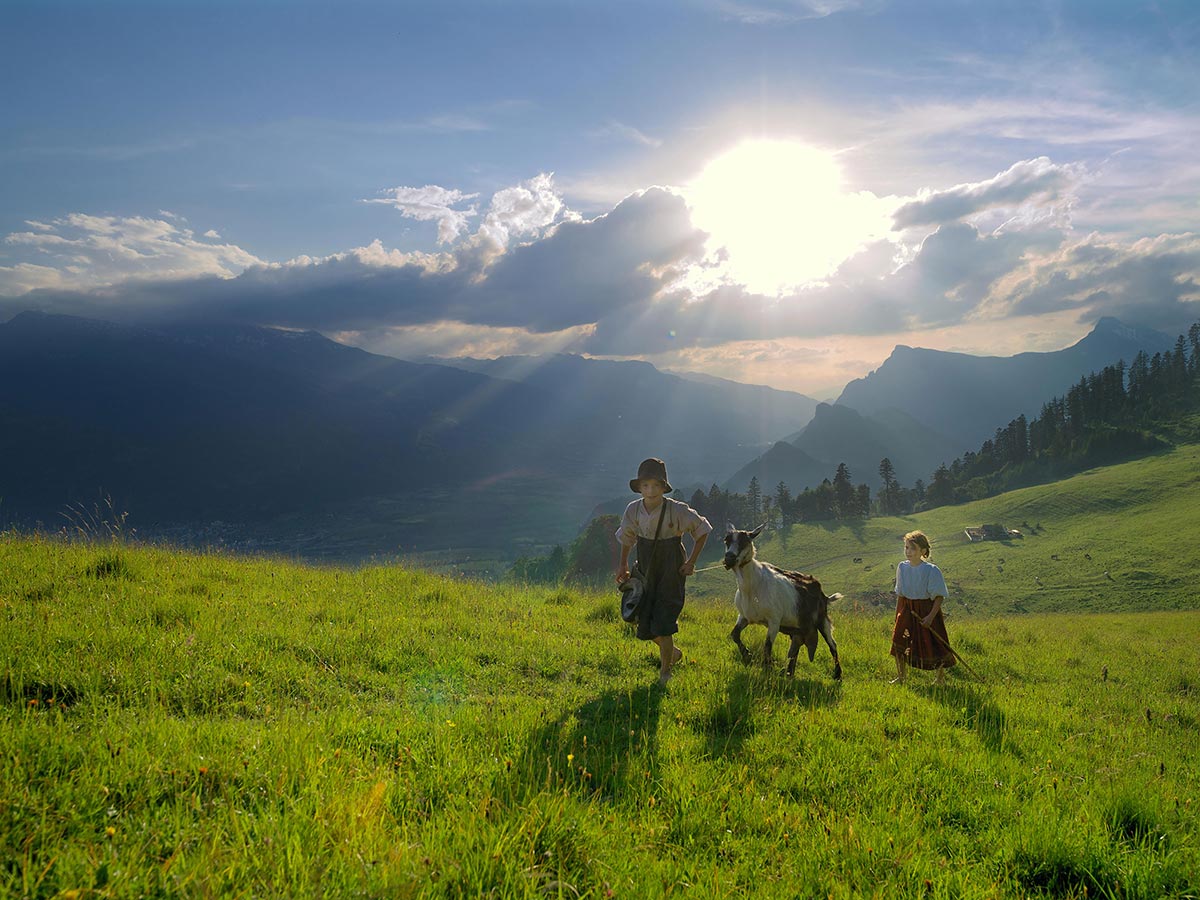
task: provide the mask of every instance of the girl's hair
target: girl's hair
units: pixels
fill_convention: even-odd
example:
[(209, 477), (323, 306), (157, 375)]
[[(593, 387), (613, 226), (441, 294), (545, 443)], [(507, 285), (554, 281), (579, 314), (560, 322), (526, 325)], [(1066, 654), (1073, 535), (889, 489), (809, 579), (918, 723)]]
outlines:
[(904, 539), (906, 543), (911, 541), (921, 548), (922, 552), (922, 556), (926, 558), (930, 556), (930, 543), (928, 538), (923, 532), (918, 530), (905, 534)]

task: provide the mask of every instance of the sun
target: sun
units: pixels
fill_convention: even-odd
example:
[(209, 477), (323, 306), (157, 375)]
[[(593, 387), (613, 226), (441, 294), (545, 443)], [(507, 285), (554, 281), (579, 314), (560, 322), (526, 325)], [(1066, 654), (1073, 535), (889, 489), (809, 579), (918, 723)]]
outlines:
[(724, 252), (727, 275), (751, 291), (775, 296), (825, 279), (866, 244), (887, 236), (891, 223), (888, 204), (869, 192), (845, 193), (841, 168), (833, 154), (797, 141), (760, 140), (744, 142), (711, 161), (683, 191), (696, 226), (710, 234), (710, 250)]

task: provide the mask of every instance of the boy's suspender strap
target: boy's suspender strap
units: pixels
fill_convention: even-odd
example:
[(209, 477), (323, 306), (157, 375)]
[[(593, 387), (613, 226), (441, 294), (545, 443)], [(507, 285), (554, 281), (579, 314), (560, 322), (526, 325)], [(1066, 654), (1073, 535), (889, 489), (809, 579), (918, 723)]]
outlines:
[(647, 581), (649, 581), (650, 571), (658, 549), (658, 541), (661, 530), (666, 508), (667, 498), (663, 498), (663, 505), (660, 514), (655, 533), (654, 542), (650, 559), (647, 562), (646, 568), (643, 573)]

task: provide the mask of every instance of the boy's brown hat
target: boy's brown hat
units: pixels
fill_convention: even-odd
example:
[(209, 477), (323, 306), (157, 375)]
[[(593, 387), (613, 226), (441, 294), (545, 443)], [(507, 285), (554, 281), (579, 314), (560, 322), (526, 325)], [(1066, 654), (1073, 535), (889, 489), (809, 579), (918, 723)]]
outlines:
[(663, 482), (665, 493), (670, 493), (673, 489), (668, 480), (665, 462), (657, 458), (650, 458), (645, 460), (639, 465), (637, 477), (629, 481), (632, 492), (640, 493), (639, 484), (642, 480), (651, 479)]

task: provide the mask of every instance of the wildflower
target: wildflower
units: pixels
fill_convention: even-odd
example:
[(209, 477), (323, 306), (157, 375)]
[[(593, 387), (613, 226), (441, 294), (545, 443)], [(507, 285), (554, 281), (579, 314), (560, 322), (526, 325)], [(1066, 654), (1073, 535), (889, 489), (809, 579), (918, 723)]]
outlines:
[(112, 826), (108, 826), (105, 831), (106, 831), (106, 835), (110, 838), (114, 837), (116, 833), (116, 829)]
[(574, 759), (574, 754), (570, 752), (567, 756), (567, 760), (568, 764), (572, 763)]
[(37, 707), (39, 702), (37, 698), (29, 699), (28, 706), (31, 707)]

